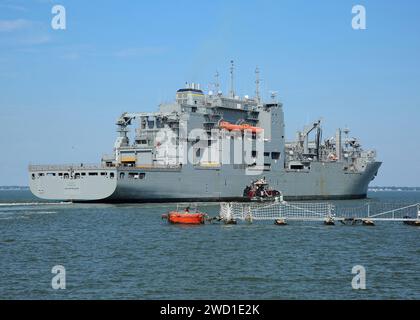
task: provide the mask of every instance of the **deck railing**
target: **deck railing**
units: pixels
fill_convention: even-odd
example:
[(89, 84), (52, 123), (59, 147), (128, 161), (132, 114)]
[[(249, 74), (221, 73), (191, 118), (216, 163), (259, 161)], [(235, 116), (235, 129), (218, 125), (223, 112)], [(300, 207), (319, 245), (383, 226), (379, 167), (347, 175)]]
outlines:
[(44, 171), (58, 171), (81, 170), (104, 170), (109, 169), (107, 170), (117, 169), (126, 171), (143, 169), (146, 170), (160, 170), (164, 169), (173, 170), (178, 170), (182, 167), (179, 165), (142, 165), (130, 167), (126, 166), (110, 167), (105, 165), (97, 164), (85, 164), (80, 163), (78, 164), (70, 164), (48, 165), (29, 165), (29, 172)]
[(80, 163), (76, 164), (70, 164), (48, 165), (29, 165), (29, 171), (57, 171), (72, 170), (70, 169), (77, 170), (96, 170), (107, 169), (111, 168), (100, 164), (91, 164)]

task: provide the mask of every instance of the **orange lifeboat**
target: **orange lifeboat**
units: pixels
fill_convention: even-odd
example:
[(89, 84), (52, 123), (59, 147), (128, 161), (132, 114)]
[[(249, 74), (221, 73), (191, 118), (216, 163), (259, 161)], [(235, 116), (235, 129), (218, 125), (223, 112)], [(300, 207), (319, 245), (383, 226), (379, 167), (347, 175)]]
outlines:
[(260, 133), (264, 130), (263, 129), (259, 127), (255, 127), (248, 124), (237, 125), (229, 123), (230, 122), (225, 121), (221, 121), (219, 126), (221, 129), (225, 129), (231, 131), (243, 131), (247, 130), (252, 132), (255, 133)]
[(240, 125), (238, 125), (232, 124), (226, 121), (221, 121), (219, 126), (220, 126), (221, 129), (225, 129), (231, 131), (241, 131), (242, 126)]
[(245, 124), (241, 126), (242, 128), (242, 130), (248, 130), (254, 133), (260, 133), (264, 130), (263, 129), (259, 127), (255, 127), (248, 124)]
[(205, 223), (206, 214), (202, 213), (191, 213), (185, 212), (171, 211), (167, 216), (168, 222), (175, 224), (194, 224), (196, 225)]

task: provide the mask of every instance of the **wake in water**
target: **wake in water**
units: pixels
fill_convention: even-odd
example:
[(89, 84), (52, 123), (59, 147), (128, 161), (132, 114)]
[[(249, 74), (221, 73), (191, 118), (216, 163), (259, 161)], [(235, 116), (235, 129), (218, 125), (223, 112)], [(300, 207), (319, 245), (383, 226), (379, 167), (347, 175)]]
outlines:
[(11, 202), (9, 203), (0, 203), (0, 207), (22, 206), (34, 206), (53, 205), (68, 205), (73, 203), (71, 202)]
[(56, 211), (50, 211), (30, 210), (31, 211), (25, 210), (19, 210), (1, 211), (0, 209), (0, 221), (3, 220), (27, 219), (28, 219), (32, 216), (56, 214), (58, 212)]

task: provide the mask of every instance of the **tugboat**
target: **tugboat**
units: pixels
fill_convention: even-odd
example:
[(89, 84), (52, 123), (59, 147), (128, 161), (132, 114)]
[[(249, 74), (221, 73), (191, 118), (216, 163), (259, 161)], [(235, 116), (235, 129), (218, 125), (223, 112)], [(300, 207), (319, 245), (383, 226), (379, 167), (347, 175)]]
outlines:
[(199, 212), (196, 206), (192, 210), (190, 206), (186, 206), (183, 210), (178, 209), (180, 205), (177, 205), (176, 211), (172, 211), (167, 214), (162, 215), (162, 219), (167, 219), (169, 223), (176, 224), (180, 224), (197, 225), (204, 224), (208, 217), (206, 213)]
[(251, 201), (257, 201), (261, 202), (266, 201), (271, 201), (282, 200), (282, 193), (269, 187), (267, 182), (266, 182), (265, 178), (261, 178), (252, 182), (251, 185), (247, 186), (244, 190), (243, 195)]

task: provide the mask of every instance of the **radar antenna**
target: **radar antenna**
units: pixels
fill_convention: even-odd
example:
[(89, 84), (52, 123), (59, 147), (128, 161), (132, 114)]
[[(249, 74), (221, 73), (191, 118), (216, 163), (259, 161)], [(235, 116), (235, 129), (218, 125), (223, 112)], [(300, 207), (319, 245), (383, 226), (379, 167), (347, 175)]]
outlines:
[(350, 131), (350, 129), (346, 126), (343, 130), (344, 133), (347, 137)]
[(278, 91), (270, 91), (271, 99), (275, 101), (278, 93)]
[(350, 130), (347, 126), (347, 124), (343, 130), (344, 135), (345, 133), (345, 144), (346, 148), (348, 148), (349, 142), (349, 136)]

